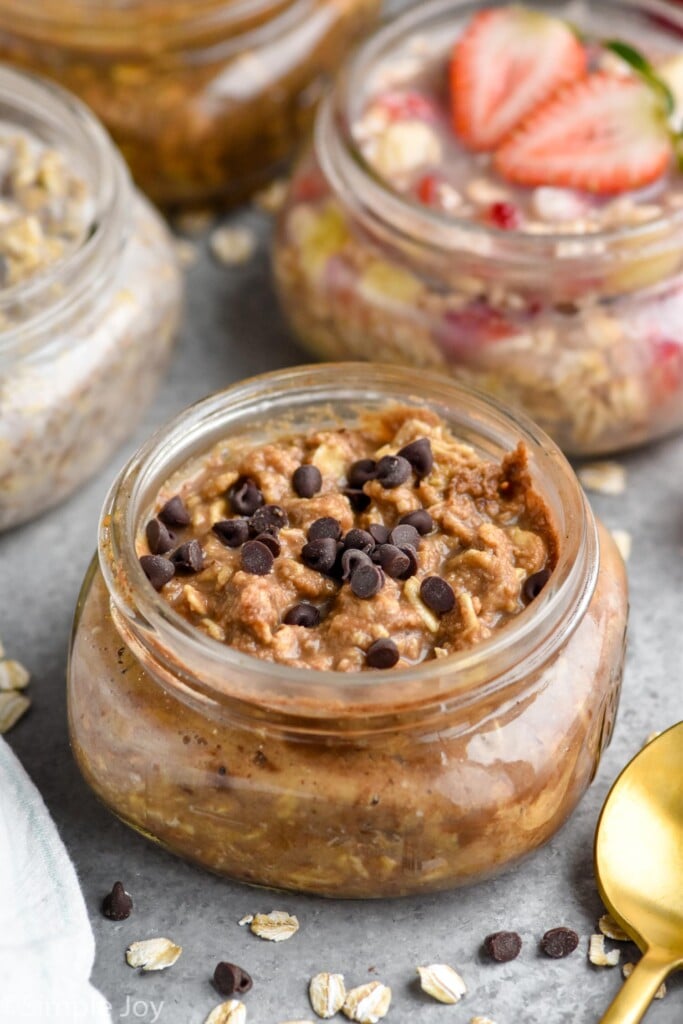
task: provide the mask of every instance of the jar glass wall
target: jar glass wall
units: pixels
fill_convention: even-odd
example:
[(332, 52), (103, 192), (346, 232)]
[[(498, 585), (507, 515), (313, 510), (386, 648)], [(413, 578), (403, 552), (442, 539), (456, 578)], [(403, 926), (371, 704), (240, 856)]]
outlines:
[[(68, 675), (69, 722), (74, 753), (86, 779), (103, 801), (126, 822), (180, 855), (242, 881), (333, 896), (380, 897), (440, 889), (477, 879), (503, 868), (547, 840), (567, 818), (591, 780), (612, 729), (621, 680), (626, 612), (625, 570), (609, 536), (597, 526), (570, 467), (551, 441), (486, 398), (425, 373), (417, 397), (411, 371), (350, 364), (282, 371), (238, 385), (195, 406), (150, 441), (128, 465), (112, 489), (104, 509), (98, 557), (87, 576), (77, 610)], [(136, 555), (135, 538), (162, 483), (191, 457), (229, 436), (254, 445), (293, 430), (355, 424), (361, 412), (381, 410), (398, 401), (437, 412), (456, 435), (490, 458), (502, 456), (523, 439), (529, 448), (534, 485), (550, 507), (560, 541), (555, 572), (537, 599), (508, 626), (474, 648), (445, 659), (385, 673), (300, 670), (249, 656), (198, 631), (149, 586)]]
[[(569, 453), (587, 455), (610, 452), (660, 437), (683, 426), (683, 177), (673, 170), (662, 192), (643, 206), (642, 198), (609, 205), (613, 226), (582, 232), (580, 218), (563, 230), (504, 230), (458, 213), (470, 201), (464, 192), (450, 213), (391, 188), (367, 159), (357, 128), (368, 100), (382, 81), (393, 110), (402, 102), (405, 134), (383, 142), (382, 159), (397, 158), (401, 138), (407, 147), (399, 156), (411, 162), (434, 114), (427, 108), (425, 122), (416, 121), (415, 79), (430, 102), (431, 94), (424, 84), (423, 62), (444, 78), (449, 52), (466, 23), (485, 3), (440, 0), (419, 6), (381, 29), (360, 48), (318, 116), (313, 146), (296, 169), (280, 220), (274, 252), (275, 271), (284, 310), (301, 341), (318, 356), (329, 359), (368, 358), (435, 369), (475, 385), (524, 410)], [(631, 0), (626, 5), (609, 0), (604, 5), (539, 3), (530, 5), (578, 23), (582, 30), (604, 35), (612, 12), (623, 38), (663, 48), (664, 53), (679, 52), (683, 14), (657, 0)], [(538, 199), (567, 202), (572, 194), (555, 190)]]
[(179, 1), (140, 0), (120, 6), (96, 2), (68, 3), (59, 0), (0, 0), (0, 58), (52, 77), (81, 97), (103, 120), (123, 152), (139, 185), (156, 201), (166, 204), (236, 201), (280, 170), (298, 137), (309, 128), (314, 105), (345, 52), (374, 20), (380, 0), (201, 0), (190, 5)]
[[(138, 422), (165, 367), (179, 318), (182, 286), (168, 231), (153, 207), (132, 188), (125, 166), (100, 124), (78, 101), (50, 83), (7, 69), (0, 69), (0, 145), (8, 162), (11, 153), (23, 155), (11, 171), (17, 180), (28, 172), (26, 187), (5, 188), (3, 242), (3, 285), (0, 289), (0, 530), (32, 518), (63, 499), (95, 471)], [(51, 195), (50, 173), (71, 182), (84, 212), (82, 227), (65, 243), (60, 235), (50, 233), (51, 222), (65, 201), (58, 187)], [(33, 151), (41, 162), (38, 174), (30, 164)], [(56, 244), (65, 248), (52, 260)]]

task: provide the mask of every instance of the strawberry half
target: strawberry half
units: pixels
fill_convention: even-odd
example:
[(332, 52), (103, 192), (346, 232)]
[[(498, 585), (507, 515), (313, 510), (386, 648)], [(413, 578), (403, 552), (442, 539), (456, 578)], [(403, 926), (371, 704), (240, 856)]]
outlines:
[(463, 142), (473, 150), (493, 150), (525, 116), (561, 86), (585, 74), (587, 60), (585, 48), (563, 21), (546, 14), (516, 6), (483, 10), (474, 17), (454, 48), (450, 71), (450, 83), (454, 129)]
[(672, 158), (673, 150), (661, 97), (641, 79), (597, 73), (564, 88), (529, 117), (495, 154), (494, 163), (499, 173), (509, 181), (526, 186), (555, 186), (578, 189), (601, 195), (611, 195), (642, 187), (655, 180), (665, 172)]

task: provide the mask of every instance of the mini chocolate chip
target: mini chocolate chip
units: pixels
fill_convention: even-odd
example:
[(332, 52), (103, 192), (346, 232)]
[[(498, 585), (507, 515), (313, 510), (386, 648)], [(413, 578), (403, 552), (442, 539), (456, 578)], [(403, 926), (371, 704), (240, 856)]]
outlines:
[(407, 445), (400, 450), (398, 454), (409, 462), (412, 468), (420, 479), (429, 475), (433, 467), (434, 461), (433, 453), (429, 439), (423, 437)]
[(545, 568), (528, 577), (524, 582), (522, 590), (525, 601), (529, 603), (538, 597), (548, 581), (551, 575), (551, 569)]
[(567, 956), (573, 952), (577, 947), (579, 943), (579, 935), (574, 931), (565, 927), (557, 927), (546, 932), (543, 936), (540, 943), (542, 951), (549, 957), (559, 959)]
[(399, 455), (385, 455), (377, 462), (376, 478), (383, 488), (388, 489), (394, 488), (406, 482), (411, 477), (412, 469), (410, 462), (405, 458)]
[(366, 662), (369, 667), (379, 669), (385, 669), (394, 667), (399, 659), (399, 651), (397, 646), (393, 640), (386, 638), (382, 638), (373, 642), (368, 649), (366, 653)]
[(375, 542), (371, 534), (367, 531), (357, 528), (348, 531), (344, 538), (344, 545), (345, 549), (356, 549), (367, 552), (371, 551), (375, 547)]
[(417, 549), (419, 546), (421, 538), (419, 532), (414, 526), (407, 524), (402, 524), (393, 528), (390, 533), (390, 542), (398, 547), (409, 545)]
[(236, 518), (228, 520), (222, 520), (213, 524), (212, 529), (221, 542), (226, 546), (231, 548), (235, 548), (239, 547), (246, 542), (249, 536), (249, 525), (247, 520), (243, 518)]
[(322, 486), (322, 476), (319, 469), (315, 466), (310, 464), (305, 464), (298, 467), (295, 471), (292, 478), (292, 486), (298, 496), (304, 498), (310, 498), (319, 492)]
[(324, 538), (332, 539), (336, 541), (340, 539), (342, 534), (342, 530), (341, 525), (338, 520), (332, 517), (323, 517), (314, 521), (308, 529), (307, 534), (308, 541), (312, 541)]
[(362, 489), (346, 488), (342, 492), (348, 499), (352, 509), (357, 513), (364, 513), (369, 507), (372, 500), (370, 496), (365, 493)]
[(317, 626), (320, 622), (321, 618), (318, 608), (308, 603), (299, 603), (288, 610), (283, 619), (285, 624), (310, 628)]
[(321, 536), (309, 541), (303, 546), (301, 554), (302, 560), (306, 566), (321, 573), (329, 573), (334, 567), (337, 560), (337, 541), (330, 536)]
[(353, 573), (350, 579), (350, 586), (354, 595), (362, 599), (369, 599), (380, 591), (384, 582), (384, 575), (381, 569), (377, 566), (373, 564), (361, 564)]
[(382, 524), (373, 523), (369, 525), (368, 530), (376, 543), (377, 544), (383, 544), (389, 542), (389, 528)]
[(175, 575), (175, 566), (170, 560), (159, 555), (147, 555), (140, 558), (140, 564), (145, 574), (156, 591), (160, 591), (165, 584)]
[(215, 969), (213, 977), (214, 984), (219, 993), (226, 996), (230, 996), (234, 994), (244, 995), (252, 988), (253, 982), (251, 977), (245, 970), (234, 964), (227, 962), (219, 962)]
[(113, 884), (112, 891), (104, 897), (101, 908), (104, 916), (113, 921), (120, 921), (125, 920), (129, 917), (133, 907), (133, 901), (130, 895), (126, 892), (122, 883), (118, 881)]
[(419, 534), (423, 536), (431, 532), (434, 525), (431, 515), (424, 509), (419, 509), (405, 515), (400, 518), (399, 523), (412, 526), (417, 530)]
[(410, 564), (408, 570), (400, 578), (406, 580), (416, 574), (419, 564), (416, 550), (412, 545), (407, 545), (399, 549), (408, 557)]
[(348, 580), (358, 568), (362, 565), (372, 564), (370, 557), (367, 553), (359, 549), (351, 548), (344, 551), (341, 556), (341, 575), (343, 580)]
[(249, 524), (252, 537), (266, 532), (275, 533), (284, 527), (288, 525), (288, 518), (284, 509), (277, 505), (270, 504), (260, 507), (252, 516)]
[(489, 956), (494, 960), (498, 962), (507, 962), (516, 958), (520, 953), (522, 946), (522, 941), (520, 936), (517, 932), (501, 931), (487, 935), (484, 941), (484, 947)]
[(171, 558), (175, 566), (176, 572), (184, 574), (193, 574), (201, 571), (204, 566), (204, 556), (200, 543), (196, 538), (182, 545), (172, 554)]
[(423, 579), (420, 589), (420, 596), (425, 605), (440, 616), (451, 611), (455, 604), (455, 596), (453, 590), (447, 581), (437, 576), (430, 576)]
[(243, 476), (238, 478), (227, 491), (227, 498), (233, 512), (239, 515), (250, 516), (264, 504), (264, 497), (254, 480), (248, 477)]
[(241, 566), (244, 571), (251, 574), (260, 576), (269, 574), (273, 568), (274, 556), (270, 548), (260, 540), (252, 540), (245, 543), (241, 550)]
[(396, 546), (392, 544), (383, 544), (377, 550), (377, 556), (376, 560), (389, 577), (396, 579), (402, 579), (404, 574), (410, 569), (410, 558), (405, 554)]
[(175, 542), (175, 535), (158, 519), (152, 519), (147, 523), (146, 530), (146, 537), (151, 552), (156, 555), (163, 554), (170, 550), (173, 546)]
[(261, 533), (255, 537), (255, 539), (266, 546), (270, 550), (274, 557), (278, 557), (281, 552), (281, 543), (278, 537), (272, 533)]
[(365, 458), (356, 461), (351, 465), (347, 474), (347, 478), (349, 486), (354, 489), (362, 489), (365, 482), (375, 479), (377, 472), (377, 463), (372, 458)]
[(183, 501), (178, 494), (166, 502), (158, 514), (159, 519), (168, 526), (175, 526), (184, 527), (189, 525), (191, 521), (190, 515)]

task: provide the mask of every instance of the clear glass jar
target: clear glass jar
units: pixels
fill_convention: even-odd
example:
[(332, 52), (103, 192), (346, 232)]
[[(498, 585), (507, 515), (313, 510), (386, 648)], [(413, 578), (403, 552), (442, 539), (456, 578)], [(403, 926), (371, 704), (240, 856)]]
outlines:
[(167, 229), (154, 208), (132, 188), (125, 165), (101, 126), (85, 107), (58, 87), (28, 75), (2, 68), (0, 72), (0, 129), (17, 130), (58, 151), (88, 186), (92, 208), (89, 231), (80, 243), (32, 276), (0, 290), (0, 530), (30, 519), (62, 500), (92, 474), (134, 427), (144, 411), (165, 368), (180, 314), (182, 283)]
[(133, 0), (124, 4), (108, 4), (93, 0), (0, 0), (0, 58), (52, 77), (81, 97), (103, 120), (123, 152), (141, 189), (163, 205), (240, 199), (279, 170), (297, 138), (310, 127), (315, 102), (346, 51), (373, 21), (381, 0), (194, 0)]
[[(97, 558), (85, 579), (76, 615), (68, 675), (68, 708), (72, 747), (83, 774), (98, 795), (122, 820), (175, 852), (210, 869), (247, 882), (332, 896), (379, 897), (442, 889), (495, 872), (542, 844), (561, 826), (592, 779), (612, 729), (620, 688), (627, 609), (624, 567), (608, 533), (598, 527), (570, 466), (548, 438), (486, 397), (425, 373), (417, 396), (411, 370), (362, 364), (293, 368), (250, 380), (195, 405), (150, 440), (121, 473), (104, 506)], [(529, 446), (534, 484), (549, 505), (561, 539), (556, 569), (540, 596), (507, 627), (479, 645), (456, 656), (386, 673), (305, 671), (251, 657), (197, 630), (148, 585), (136, 556), (135, 537), (163, 482), (189, 458), (205, 451), (221, 438), (242, 438), (251, 445), (310, 428), (356, 424), (360, 411), (382, 409), (394, 401), (435, 409), (456, 435), (496, 460), (522, 440)]]
[[(420, 40), (434, 39), (439, 53), (447, 54), (467, 21), (487, 1), (437, 0), (420, 4), (374, 34), (358, 51), (318, 115), (313, 145), (296, 169), (280, 220), (274, 252), (275, 271), (284, 310), (302, 342), (318, 356), (332, 360), (364, 358), (434, 368), (468, 382), (525, 411), (571, 455), (596, 455), (646, 442), (683, 427), (683, 207), (672, 208), (644, 224), (609, 228), (590, 234), (535, 234), (503, 230), (430, 207), (390, 189), (367, 163), (351, 131), (380, 72), (412, 45), (413, 64)], [(683, 13), (658, 0), (608, 0), (604, 3), (533, 3), (604, 37), (606, 24), (617, 21), (620, 37), (636, 40), (645, 29), (655, 41), (664, 39), (668, 53), (683, 27)]]

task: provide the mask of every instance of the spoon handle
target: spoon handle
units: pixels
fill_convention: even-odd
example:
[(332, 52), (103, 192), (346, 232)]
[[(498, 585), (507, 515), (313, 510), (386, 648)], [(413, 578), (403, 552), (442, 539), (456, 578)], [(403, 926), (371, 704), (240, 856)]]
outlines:
[(599, 1024), (638, 1024), (642, 1019), (660, 985), (670, 972), (672, 965), (670, 961), (653, 951), (648, 951), (643, 956), (616, 996)]

